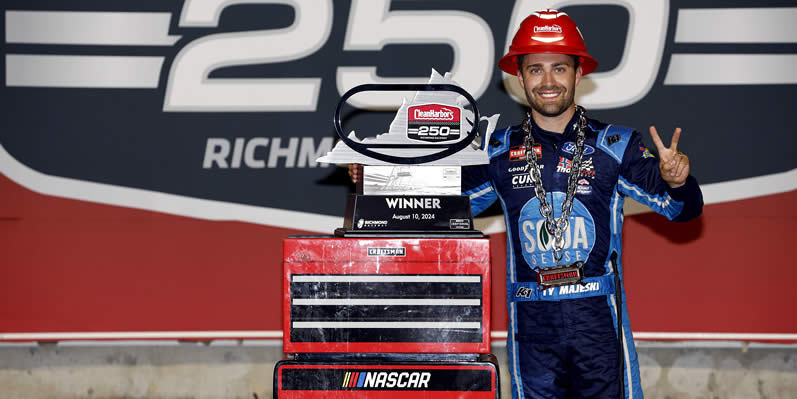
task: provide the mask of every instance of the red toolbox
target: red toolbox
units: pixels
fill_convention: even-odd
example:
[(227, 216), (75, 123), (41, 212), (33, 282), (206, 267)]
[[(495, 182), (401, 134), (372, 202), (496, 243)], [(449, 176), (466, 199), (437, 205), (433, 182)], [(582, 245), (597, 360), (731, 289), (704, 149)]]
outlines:
[(290, 237), (284, 241), (283, 321), (284, 347), (285, 353), (488, 353), (490, 349), (490, 252), (488, 238), (341, 238), (326, 236)]

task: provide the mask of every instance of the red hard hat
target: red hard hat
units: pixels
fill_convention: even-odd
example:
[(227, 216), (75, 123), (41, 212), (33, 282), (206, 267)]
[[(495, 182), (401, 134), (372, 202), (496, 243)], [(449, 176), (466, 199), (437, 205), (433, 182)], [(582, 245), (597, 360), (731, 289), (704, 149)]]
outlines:
[(588, 54), (583, 38), (575, 23), (565, 12), (550, 10), (534, 12), (522, 21), (518, 30), (513, 39), (507, 54), (499, 60), (498, 65), (500, 69), (509, 74), (516, 75), (518, 70), (516, 57), (520, 55), (538, 53), (554, 53), (574, 55), (579, 57), (582, 72), (582, 76), (593, 72), (597, 66), (597, 61)]

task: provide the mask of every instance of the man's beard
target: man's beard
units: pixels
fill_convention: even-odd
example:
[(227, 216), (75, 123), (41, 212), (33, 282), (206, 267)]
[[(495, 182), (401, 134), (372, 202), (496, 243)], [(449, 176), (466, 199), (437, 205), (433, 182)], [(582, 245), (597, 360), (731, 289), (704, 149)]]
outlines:
[(572, 92), (560, 87), (544, 87), (539, 89), (541, 91), (555, 89), (559, 90), (561, 94), (559, 98), (555, 103), (543, 102), (540, 95), (535, 96), (530, 93), (526, 93), (527, 100), (532, 109), (538, 113), (546, 117), (555, 117), (560, 115), (566, 111), (574, 102), (574, 96)]

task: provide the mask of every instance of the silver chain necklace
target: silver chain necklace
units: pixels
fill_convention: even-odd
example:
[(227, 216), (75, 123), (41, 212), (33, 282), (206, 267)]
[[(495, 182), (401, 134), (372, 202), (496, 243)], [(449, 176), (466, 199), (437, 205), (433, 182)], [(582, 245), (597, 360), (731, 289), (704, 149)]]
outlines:
[(553, 218), (553, 206), (547, 201), (546, 192), (542, 183), (540, 168), (537, 162), (537, 156), (534, 150), (535, 141), (531, 132), (531, 115), (527, 111), (527, 118), (522, 122), (522, 127), (526, 134), (524, 141), (526, 160), (529, 166), (529, 174), (534, 186), (535, 194), (540, 203), (539, 209), (540, 213), (545, 219), (546, 230), (554, 237), (552, 247), (557, 264), (559, 264), (563, 256), (563, 250), (566, 244), (564, 234), (569, 226), (569, 216), (572, 210), (574, 197), (581, 166), (585, 137), (584, 131), (586, 124), (585, 109), (576, 104), (576, 111), (579, 115), (574, 127), (576, 131), (576, 148), (568, 178), (568, 184), (565, 199), (562, 204), (562, 210), (559, 218)]

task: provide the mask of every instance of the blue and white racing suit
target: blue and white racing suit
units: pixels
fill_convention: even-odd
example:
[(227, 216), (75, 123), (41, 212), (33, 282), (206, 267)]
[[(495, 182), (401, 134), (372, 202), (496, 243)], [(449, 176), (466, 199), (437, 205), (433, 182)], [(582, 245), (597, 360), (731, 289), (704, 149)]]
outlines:
[[(512, 385), (513, 398), (618, 398), (620, 393), (615, 268), (622, 277), (621, 252), (621, 237), (624, 197), (629, 196), (674, 221), (684, 221), (697, 217), (702, 211), (702, 194), (694, 177), (689, 176), (685, 185), (673, 190), (660, 176), (659, 162), (642, 143), (640, 134), (630, 129), (588, 119), (582, 163), (561, 264), (584, 261), (585, 285), (574, 285), (537, 290), (535, 269), (557, 265), (551, 246), (552, 239), (543, 226), (544, 222), (529, 174), (523, 144), (524, 132), (519, 125), (495, 132), (488, 144), (490, 164), (464, 168), (463, 174), (463, 194), (470, 196), (473, 215), (480, 213), (497, 199), (503, 208), (507, 235), (507, 301), (509, 320), (507, 345)], [(554, 217), (560, 216), (575, 146), (574, 124), (577, 112), (562, 135), (533, 127), (537, 156), (548, 201), (554, 207)], [(627, 398), (642, 398), (637, 357), (623, 298), (621, 302), (624, 393)], [(616, 253), (617, 264), (611, 261), (612, 253)]]

